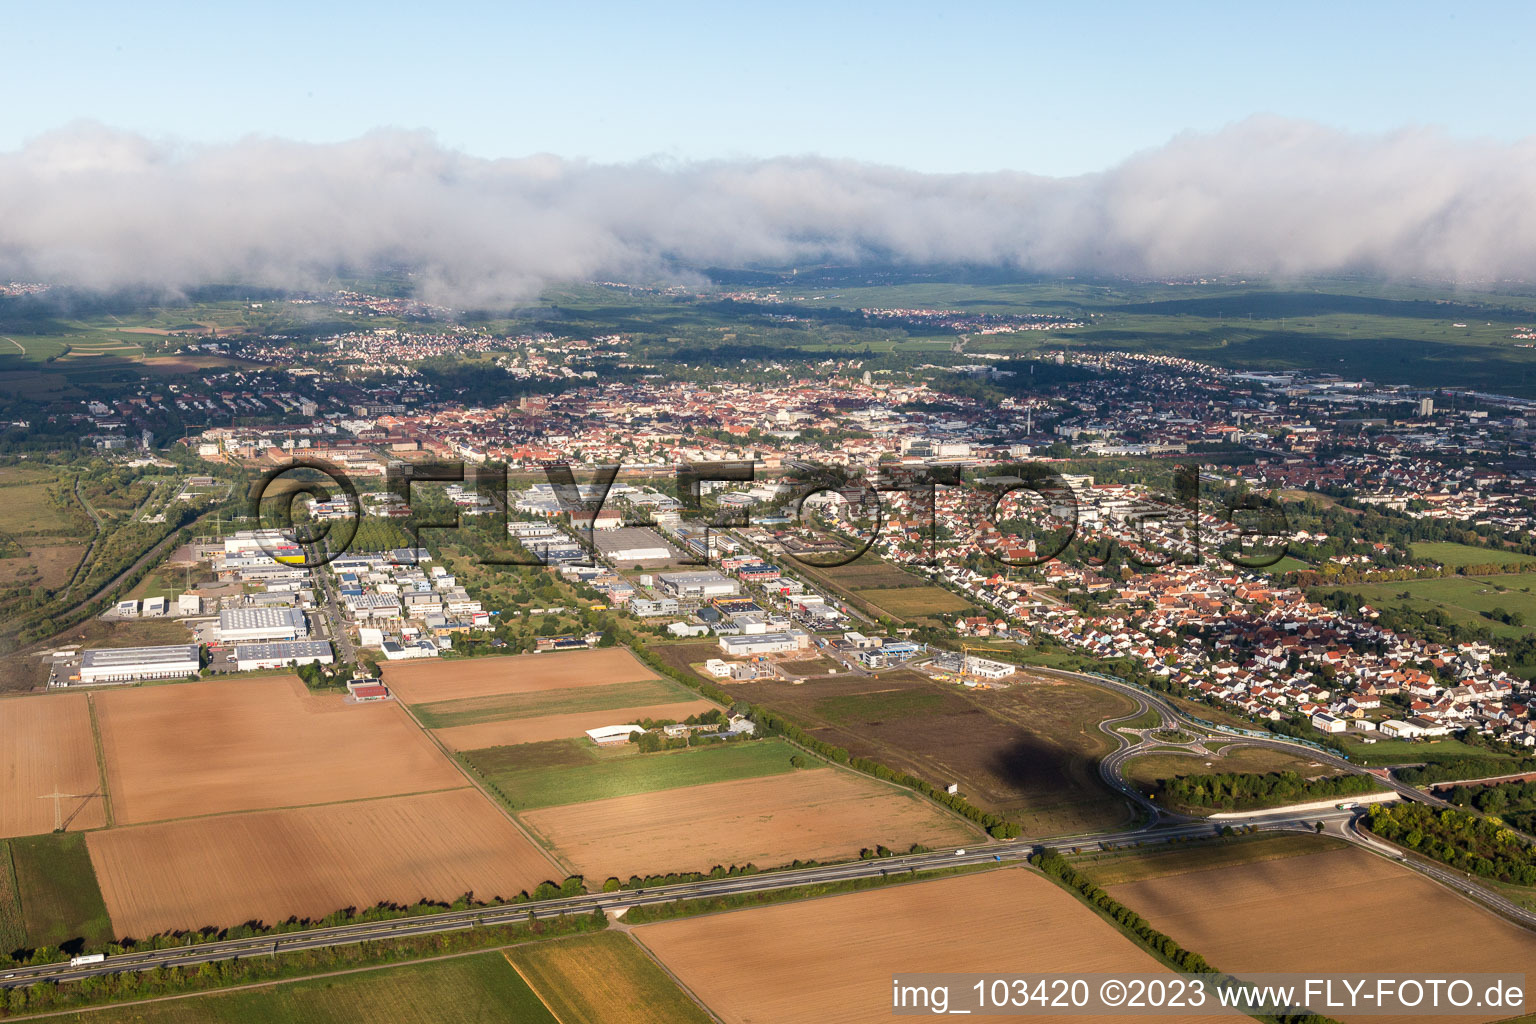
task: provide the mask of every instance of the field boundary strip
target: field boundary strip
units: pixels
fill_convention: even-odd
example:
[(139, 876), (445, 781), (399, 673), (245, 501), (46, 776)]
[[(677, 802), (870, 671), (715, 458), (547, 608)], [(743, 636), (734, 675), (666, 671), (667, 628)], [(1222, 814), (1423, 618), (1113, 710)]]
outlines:
[[(147, 821), (126, 823), (114, 828), (127, 830), (144, 827), (257, 814), (294, 811), (371, 803), (382, 801), (455, 793), (473, 787), (460, 785), (396, 794), (387, 794), (282, 806), (229, 810)], [(82, 831), (100, 831), (98, 829)]]
[(541, 841), (532, 831), (523, 824), (504, 802), (488, 789), (462, 761), (429, 729), (425, 728), (413, 712), (410, 706), (403, 701), (396, 701), (419, 731), (451, 762), (462, 777), (509, 822), (554, 868), (565, 873), (563, 877), (568, 877), (573, 873), (570, 867), (562, 863)]
[(565, 1024), (554, 1009), (544, 997), (538, 986), (524, 973), (512, 959), (506, 947), (500, 951), (504, 961), (508, 964), (543, 1006), (552, 1018), (561, 1024)]
[(114, 827), (115, 822), (105, 754), (100, 730), (97, 710), (94, 699), (95, 694), (87, 691), (86, 698), (90, 724), (98, 769), (100, 790), (103, 801), (105, 828)]

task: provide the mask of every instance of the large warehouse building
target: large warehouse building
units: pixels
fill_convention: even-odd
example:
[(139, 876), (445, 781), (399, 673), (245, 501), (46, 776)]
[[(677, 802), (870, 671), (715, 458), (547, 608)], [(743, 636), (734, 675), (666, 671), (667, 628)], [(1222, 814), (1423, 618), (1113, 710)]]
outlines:
[(94, 685), (132, 682), (142, 680), (180, 678), (197, 675), (200, 670), (200, 649), (198, 644), (86, 650), (83, 654), (79, 681), (81, 685)]
[(264, 642), (294, 640), (307, 635), (309, 631), (308, 623), (301, 610), (294, 608), (268, 607), (242, 607), (222, 610), (219, 619), (219, 638), (223, 643)]
[(661, 573), (658, 577), (661, 586), (679, 598), (708, 598), (733, 595), (739, 592), (739, 584), (734, 580), (728, 579), (717, 572), (709, 570), (687, 572)]
[(678, 556), (657, 533), (642, 527), (625, 527), (617, 529), (603, 530), (595, 533), (595, 543), (601, 552), (614, 561), (664, 563)]
[(290, 641), (284, 642), (241, 644), (235, 646), (233, 659), (239, 671), (279, 668), (290, 664), (296, 665), (310, 663), (328, 665), (334, 662), (333, 652), (329, 641)]
[(809, 635), (799, 631), (744, 635), (726, 635), (719, 638), (719, 646), (726, 655), (737, 657), (749, 657), (803, 650), (809, 646)]

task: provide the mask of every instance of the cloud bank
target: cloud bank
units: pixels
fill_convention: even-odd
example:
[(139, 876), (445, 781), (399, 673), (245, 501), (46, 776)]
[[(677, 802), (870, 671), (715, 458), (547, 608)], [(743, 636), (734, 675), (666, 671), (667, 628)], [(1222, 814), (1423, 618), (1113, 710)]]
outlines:
[(189, 286), (235, 282), (304, 288), (323, 283), (338, 271), (404, 263), (420, 272), (427, 297), (457, 305), (518, 302), (551, 282), (667, 273), (677, 266), (785, 265), (820, 261), (949, 262), (1002, 266), (1031, 272), (1158, 276), (1234, 273), (1286, 276), (1344, 271), (1460, 282), (1536, 278), (1536, 139), (1510, 144), (1462, 141), (1428, 129), (1364, 137), (1266, 116), (1211, 134), (1186, 134), (1100, 173), (1059, 180), (1013, 172), (937, 175), (821, 158), (603, 165), (548, 156), (489, 160), (446, 149), (427, 134), (381, 131), (344, 143), (316, 145), (260, 137), (220, 146), (185, 146), (84, 124), (36, 139), (19, 151), (0, 154), (0, 276), (94, 288)]

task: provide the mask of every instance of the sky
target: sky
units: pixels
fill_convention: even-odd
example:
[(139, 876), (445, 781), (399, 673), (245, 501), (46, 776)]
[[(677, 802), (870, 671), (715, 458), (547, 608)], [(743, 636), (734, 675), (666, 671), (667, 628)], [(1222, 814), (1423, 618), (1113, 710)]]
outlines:
[(349, 140), (379, 128), (430, 132), (442, 147), (487, 159), (548, 153), (603, 163), (817, 155), (931, 172), (1019, 171), (1054, 177), (1099, 171), (1187, 132), (1210, 133), (1259, 113), (1303, 120), (1349, 133), (1437, 127), (1453, 138), (1509, 143), (1536, 134), (1528, 55), (1536, 4), (1339, 4), (781, 3), (773, 4), (393, 3), (64, 3), (0, 5), (0, 87), (7, 99), (0, 153), (82, 119), (177, 144), (227, 144), (256, 134), (317, 143)]
[(808, 266), (823, 262), (967, 263), (1052, 275), (1087, 274), (1162, 279), (1228, 274), (1294, 278), (1341, 272), (1464, 283), (1536, 280), (1536, 115), (1526, 58), (1536, 6), (1098, 4), (1087, 14), (1061, 4), (701, 5), (514, 5), (266, 4), (239, 11), (206, 0), (196, 5), (1, 4), (0, 278), (102, 289), (240, 282), (306, 288), (384, 266), (413, 268), (424, 294), (454, 305), (516, 303), (571, 279), (677, 280), (714, 266)]

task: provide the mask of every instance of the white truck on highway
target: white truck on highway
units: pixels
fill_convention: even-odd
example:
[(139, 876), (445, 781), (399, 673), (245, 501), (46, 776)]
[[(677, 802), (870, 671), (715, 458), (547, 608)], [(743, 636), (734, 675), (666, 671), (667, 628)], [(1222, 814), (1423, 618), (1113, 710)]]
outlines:
[(106, 955), (102, 953), (75, 955), (70, 960), (69, 967), (77, 967), (105, 962)]

